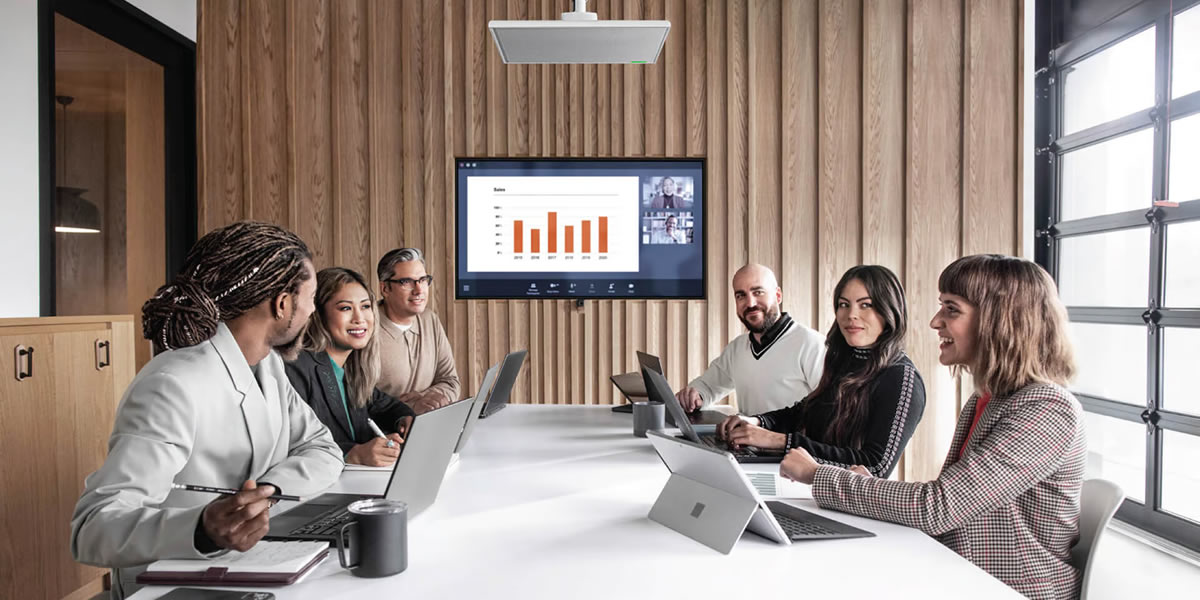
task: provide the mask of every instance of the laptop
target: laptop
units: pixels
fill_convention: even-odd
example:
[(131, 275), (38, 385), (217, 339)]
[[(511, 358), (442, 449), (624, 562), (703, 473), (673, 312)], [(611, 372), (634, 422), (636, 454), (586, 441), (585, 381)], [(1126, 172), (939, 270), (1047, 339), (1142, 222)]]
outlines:
[(746, 474), (730, 454), (653, 430), (647, 432), (649, 441), (672, 474), (648, 515), (650, 519), (723, 553), (728, 554), (746, 529), (784, 546), (794, 541), (871, 537), (875, 534), (779, 501), (764, 501)]
[[(632, 402), (650, 400), (645, 380), (639, 370), (638, 372), (629, 373), (611, 376), (610, 379), (626, 397), (631, 404), (614, 406), (613, 412), (619, 412), (632, 413)], [(716, 425), (725, 420), (729, 415), (720, 411), (699, 409), (686, 414), (688, 419), (693, 424)], [(665, 373), (659, 357), (640, 351), (636, 351), (637, 360), (641, 368), (648, 368), (661, 375)], [(674, 415), (667, 413), (666, 420), (668, 425), (675, 426)]]
[(453, 452), (457, 455), (464, 448), (474, 429), (480, 414), (487, 403), (492, 392), (494, 383), (503, 361), (501, 361), (490, 367), (484, 376), (479, 389), (472, 402), (471, 408), (467, 414), (464, 427)]
[(267, 539), (290, 540), (321, 540), (336, 543), (338, 529), (352, 518), (347, 509), (349, 504), (362, 499), (382, 497), (405, 502), (408, 506), (408, 515), (410, 519), (427, 509), (436, 498), (466, 417), (472, 406), (472, 402), (460, 401), (414, 417), (407, 438), (395, 463), (384, 495), (367, 494), (325, 493), (271, 519)]
[(711, 447), (720, 451), (729, 452), (738, 462), (749, 463), (777, 463), (782, 461), (786, 453), (783, 449), (764, 449), (748, 446), (735, 448), (717, 437), (715, 431), (711, 433), (699, 434), (688, 419), (665, 378), (659, 373), (647, 368), (643, 368), (643, 374), (651, 402), (664, 402), (668, 416), (673, 416), (675, 426), (679, 428), (683, 437), (695, 443)]
[[(632, 403), (646, 401), (648, 396), (642, 375), (639, 370), (634, 372), (618, 374), (610, 376), (610, 380), (626, 398), (630, 404), (617, 405), (612, 408), (612, 412), (627, 413), (632, 413)], [(636, 356), (640, 367), (648, 367), (662, 374), (664, 372), (659, 357), (636, 350)]]
[(512, 388), (521, 368), (527, 352), (526, 350), (519, 350), (506, 355), (502, 362), (502, 366), (496, 380), (495, 387), (480, 413), (479, 417), (484, 419), (507, 407)]

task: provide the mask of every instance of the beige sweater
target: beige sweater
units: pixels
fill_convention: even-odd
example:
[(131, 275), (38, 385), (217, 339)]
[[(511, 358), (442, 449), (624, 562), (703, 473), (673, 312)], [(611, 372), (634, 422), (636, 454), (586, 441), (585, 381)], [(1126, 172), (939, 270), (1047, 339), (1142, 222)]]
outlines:
[(444, 395), (451, 401), (459, 400), (460, 384), (450, 343), (443, 327), (436, 315), (430, 311), (418, 315), (411, 328), (403, 332), (380, 311), (380, 321), (378, 331), (380, 342), (381, 376), (376, 388), (396, 398), (407, 392), (433, 390)]

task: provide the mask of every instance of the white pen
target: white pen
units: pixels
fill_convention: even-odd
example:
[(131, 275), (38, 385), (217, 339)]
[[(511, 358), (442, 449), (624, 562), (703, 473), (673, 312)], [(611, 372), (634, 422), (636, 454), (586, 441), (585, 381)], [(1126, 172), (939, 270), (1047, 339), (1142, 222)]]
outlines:
[(368, 418), (367, 423), (374, 433), (374, 434), (380, 438), (387, 440), (387, 447), (394, 447), (395, 443), (386, 436), (378, 426), (372, 419)]

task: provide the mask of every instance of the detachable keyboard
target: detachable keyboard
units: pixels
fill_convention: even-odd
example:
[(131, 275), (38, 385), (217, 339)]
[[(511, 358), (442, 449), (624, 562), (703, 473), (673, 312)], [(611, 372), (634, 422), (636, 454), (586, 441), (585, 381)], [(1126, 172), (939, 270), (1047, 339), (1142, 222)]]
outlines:
[(352, 520), (352, 516), (347, 507), (344, 506), (333, 510), (308, 523), (288, 533), (291, 535), (336, 535), (342, 526), (346, 523)]
[(702, 435), (698, 437), (704, 445), (712, 448), (731, 453), (735, 458), (744, 457), (754, 457), (759, 455), (754, 448), (746, 446), (735, 448), (731, 446), (725, 441), (718, 438), (714, 435)]
[(766, 504), (777, 521), (791, 540), (826, 539), (865, 537), (873, 537), (875, 534), (851, 526), (778, 501), (768, 501)]

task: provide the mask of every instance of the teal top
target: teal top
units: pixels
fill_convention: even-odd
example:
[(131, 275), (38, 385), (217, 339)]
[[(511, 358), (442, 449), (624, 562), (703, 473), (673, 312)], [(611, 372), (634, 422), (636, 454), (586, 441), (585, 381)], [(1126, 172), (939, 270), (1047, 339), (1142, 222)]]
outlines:
[(346, 416), (350, 429), (351, 439), (357, 439), (353, 427), (353, 421), (349, 412), (347, 400), (347, 395), (344, 381), (345, 379), (345, 370), (326, 354), (332, 367), (333, 372), (336, 378)]

